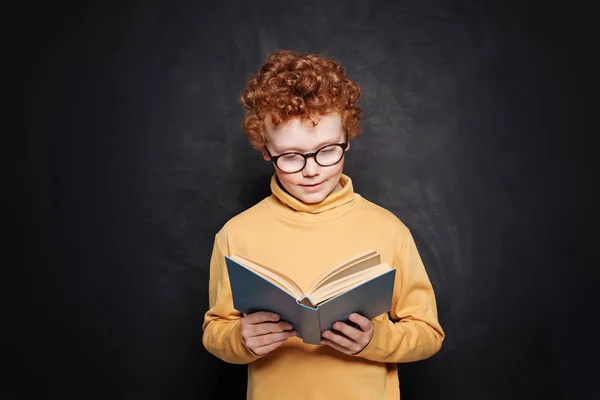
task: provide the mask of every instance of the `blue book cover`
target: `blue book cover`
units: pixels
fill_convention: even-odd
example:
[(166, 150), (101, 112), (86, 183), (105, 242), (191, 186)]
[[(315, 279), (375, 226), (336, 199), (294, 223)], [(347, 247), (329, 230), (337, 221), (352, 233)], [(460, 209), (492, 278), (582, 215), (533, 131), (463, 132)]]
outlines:
[(243, 313), (248, 314), (259, 311), (271, 311), (280, 315), (281, 320), (291, 323), (299, 336), (307, 344), (319, 344), (324, 331), (330, 329), (336, 321), (348, 321), (349, 315), (354, 312), (358, 313), (370, 319), (390, 311), (396, 270), (385, 264), (386, 268), (355, 286), (323, 301), (313, 306), (306, 296), (297, 298), (277, 284), (273, 283), (264, 276), (230, 257), (225, 256), (233, 298), (234, 308)]

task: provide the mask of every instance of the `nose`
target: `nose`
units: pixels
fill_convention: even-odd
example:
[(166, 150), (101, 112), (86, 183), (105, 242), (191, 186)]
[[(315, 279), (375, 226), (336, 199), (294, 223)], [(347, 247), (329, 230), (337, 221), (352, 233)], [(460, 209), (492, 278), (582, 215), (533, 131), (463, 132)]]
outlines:
[(306, 160), (306, 164), (303, 170), (302, 169), (303, 176), (308, 177), (314, 176), (319, 174), (320, 170), (320, 166), (315, 161), (314, 157), (310, 157)]

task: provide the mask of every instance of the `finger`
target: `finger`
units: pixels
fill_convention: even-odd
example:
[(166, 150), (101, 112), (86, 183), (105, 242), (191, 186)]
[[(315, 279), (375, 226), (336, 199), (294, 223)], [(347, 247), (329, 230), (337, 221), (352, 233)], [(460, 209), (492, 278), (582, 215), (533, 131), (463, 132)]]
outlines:
[(361, 337), (364, 333), (362, 331), (347, 324), (342, 322), (336, 322), (333, 326), (334, 329), (342, 333), (354, 341), (359, 341)]
[(354, 352), (327, 339), (321, 339), (320, 344), (326, 345), (331, 347), (335, 349), (336, 350), (349, 355), (353, 354)]
[(258, 336), (250, 337), (245, 340), (247, 346), (253, 348), (257, 348), (270, 345), (271, 344), (279, 341), (288, 339), (289, 337), (296, 336), (296, 331), (284, 331), (282, 332), (276, 332)]
[(372, 324), (374, 324), (369, 319), (357, 313), (352, 313), (349, 318), (350, 320), (358, 325), (362, 331), (366, 332), (370, 330), (372, 328)]
[(267, 322), (253, 325), (251, 327), (251, 331), (249, 336), (258, 336), (275, 332), (280, 331), (289, 331), (293, 329), (293, 326), (287, 322), (284, 321), (276, 323), (271, 323)]
[(248, 319), (248, 324), (258, 324), (269, 321), (274, 322), (278, 321), (280, 317), (278, 314), (270, 312), (262, 311), (261, 311), (246, 315)]
[(337, 344), (347, 349), (348, 350), (350, 350), (356, 346), (357, 346), (356, 342), (342, 335), (338, 334), (335, 333), (329, 330), (328, 330), (323, 333), (323, 337), (328, 340)]
[(253, 350), (255, 354), (260, 355), (264, 355), (269, 353), (273, 351), (277, 348), (281, 346), (286, 340), (287, 339), (284, 339), (277, 342), (275, 342), (265, 346), (262, 346)]

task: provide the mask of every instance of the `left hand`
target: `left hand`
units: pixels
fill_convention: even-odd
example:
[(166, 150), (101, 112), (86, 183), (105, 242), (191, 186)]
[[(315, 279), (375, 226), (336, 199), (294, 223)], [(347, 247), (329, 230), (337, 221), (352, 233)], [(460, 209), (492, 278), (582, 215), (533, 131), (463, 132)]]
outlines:
[(338, 321), (333, 326), (334, 330), (342, 333), (342, 335), (331, 330), (323, 331), (323, 338), (320, 343), (327, 345), (337, 350), (346, 354), (351, 355), (358, 353), (364, 349), (370, 342), (374, 333), (374, 327), (372, 322), (365, 317), (353, 312), (348, 319), (358, 325), (359, 329)]

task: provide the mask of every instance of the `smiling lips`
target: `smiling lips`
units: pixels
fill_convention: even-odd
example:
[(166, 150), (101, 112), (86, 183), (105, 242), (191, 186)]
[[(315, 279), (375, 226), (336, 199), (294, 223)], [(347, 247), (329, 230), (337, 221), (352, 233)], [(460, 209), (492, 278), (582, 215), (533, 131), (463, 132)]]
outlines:
[(313, 190), (319, 188), (320, 186), (323, 182), (320, 182), (320, 183), (309, 185), (301, 185), (304, 189), (309, 190)]

